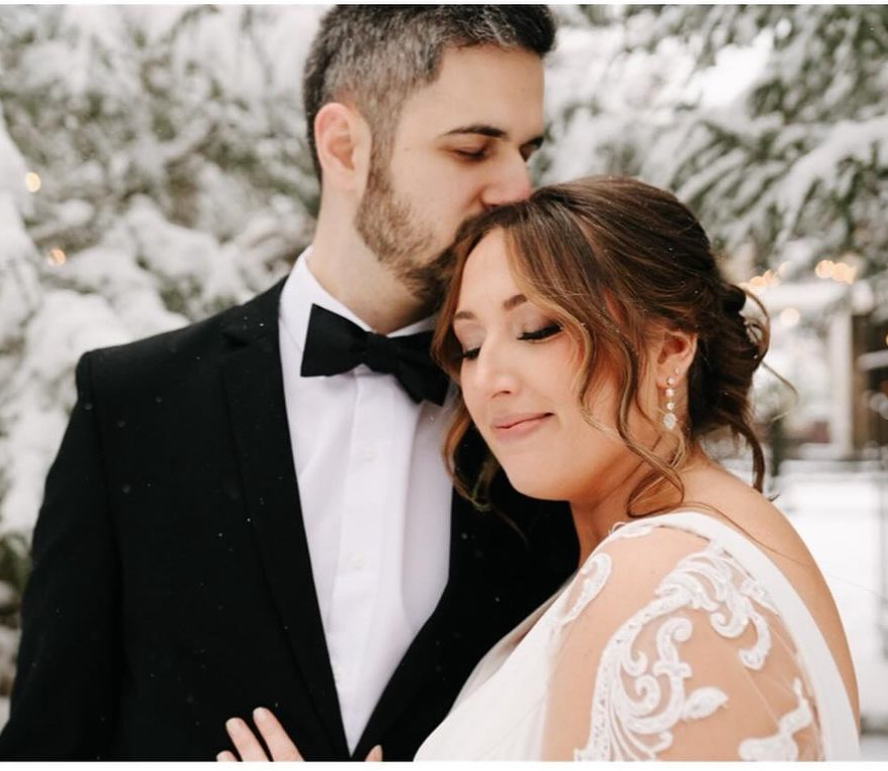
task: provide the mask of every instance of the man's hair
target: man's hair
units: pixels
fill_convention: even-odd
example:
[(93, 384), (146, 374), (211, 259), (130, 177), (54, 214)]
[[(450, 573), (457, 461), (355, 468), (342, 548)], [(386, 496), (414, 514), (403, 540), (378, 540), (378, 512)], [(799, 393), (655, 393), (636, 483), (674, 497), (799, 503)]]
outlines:
[(306, 61), (303, 82), (303, 97), (309, 147), (319, 179), (321, 172), (314, 135), (314, 119), (323, 105), (332, 101), (350, 102), (361, 114), (371, 127), (374, 157), (381, 159), (387, 154), (404, 101), (419, 87), (435, 82), (445, 49), (492, 45), (505, 49), (523, 49), (543, 57), (553, 48), (555, 37), (555, 19), (546, 6), (452, 5), (410, 6), (349, 5), (335, 7), (324, 16)]

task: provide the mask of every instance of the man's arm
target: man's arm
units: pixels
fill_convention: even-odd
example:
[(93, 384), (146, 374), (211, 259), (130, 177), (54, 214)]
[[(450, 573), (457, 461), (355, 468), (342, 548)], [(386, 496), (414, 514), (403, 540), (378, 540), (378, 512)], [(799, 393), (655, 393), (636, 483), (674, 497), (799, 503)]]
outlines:
[(23, 628), (9, 721), (0, 736), (0, 759), (93, 759), (107, 756), (114, 727), (117, 681), (120, 658), (119, 598), (120, 588), (118, 554), (108, 509), (103, 447), (97, 424), (98, 406), (93, 402), (92, 359), (88, 353), (79, 361), (76, 372), (78, 397), (58, 454), (47, 477), (44, 500), (34, 532), (32, 551), (33, 568), (23, 597), (22, 616)]

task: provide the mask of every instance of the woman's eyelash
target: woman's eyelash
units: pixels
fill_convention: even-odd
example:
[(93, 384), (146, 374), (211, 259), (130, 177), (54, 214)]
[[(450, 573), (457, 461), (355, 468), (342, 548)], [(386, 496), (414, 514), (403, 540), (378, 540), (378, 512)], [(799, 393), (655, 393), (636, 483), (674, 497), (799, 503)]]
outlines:
[(562, 330), (561, 326), (557, 324), (552, 324), (537, 330), (523, 333), (519, 338), (521, 340), (529, 340), (533, 341), (538, 340), (543, 340), (556, 334)]
[[(551, 324), (540, 329), (527, 332), (521, 334), (518, 339), (524, 341), (537, 341), (546, 339), (562, 331), (562, 327), (557, 324)], [(473, 360), (477, 358), (480, 352), (480, 346), (474, 348), (463, 350), (459, 356), (460, 360)]]

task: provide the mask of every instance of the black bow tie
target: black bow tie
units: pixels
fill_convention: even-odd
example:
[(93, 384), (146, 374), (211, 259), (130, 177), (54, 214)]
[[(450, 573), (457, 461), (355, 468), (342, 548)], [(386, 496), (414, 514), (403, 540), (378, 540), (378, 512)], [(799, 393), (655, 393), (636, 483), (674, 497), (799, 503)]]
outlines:
[(432, 333), (427, 332), (391, 338), (365, 331), (350, 321), (317, 305), (312, 305), (301, 369), (301, 376), (328, 376), (350, 371), (360, 364), (364, 364), (376, 372), (394, 375), (411, 398), (418, 403), (424, 399), (442, 406), (448, 389), (448, 377), (432, 361), (429, 352)]

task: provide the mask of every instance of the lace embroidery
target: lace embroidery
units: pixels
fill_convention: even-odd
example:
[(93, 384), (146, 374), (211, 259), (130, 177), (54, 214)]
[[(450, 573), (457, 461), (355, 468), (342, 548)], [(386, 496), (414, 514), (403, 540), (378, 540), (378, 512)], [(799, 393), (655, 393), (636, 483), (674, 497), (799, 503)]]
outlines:
[[(690, 665), (682, 661), (678, 644), (690, 638), (694, 626), (687, 617), (671, 615), (684, 608), (708, 612), (711, 626), (721, 637), (736, 639), (752, 624), (757, 636), (751, 647), (740, 651), (740, 660), (749, 669), (761, 669), (772, 644), (766, 621), (755, 605), (773, 610), (763, 589), (745, 573), (742, 567), (713, 540), (704, 550), (687, 556), (659, 584), (655, 593), (657, 598), (638, 611), (617, 630), (604, 648), (595, 681), (588, 745), (574, 752), (574, 760), (623, 760), (656, 759), (657, 754), (673, 745), (672, 729), (679, 720), (697, 720), (708, 716), (727, 703), (727, 695), (716, 687), (704, 687), (685, 694), (685, 681), (693, 675)], [(655, 633), (657, 659), (651, 663), (644, 652), (632, 650), (643, 628), (656, 621), (660, 624)], [(614, 533), (614, 537), (637, 536), (630, 525)], [(632, 681), (632, 693), (624, 685), (623, 676)]]
[(633, 522), (629, 521), (621, 521), (614, 524), (610, 531), (609, 538), (614, 537), (641, 537), (647, 535), (657, 526), (641, 520), (637, 520)]
[(740, 759), (746, 761), (796, 761), (799, 757), (799, 748), (793, 737), (795, 733), (812, 725), (813, 715), (809, 701), (804, 697), (801, 679), (796, 678), (793, 683), (793, 689), (797, 698), (797, 707), (779, 720), (777, 733), (768, 737), (746, 739), (739, 744), (738, 755)]
[(560, 621), (555, 631), (575, 620), (585, 608), (600, 592), (610, 575), (612, 567), (612, 560), (609, 554), (602, 553), (593, 555), (584, 564), (579, 573), (584, 579), (580, 593), (572, 608)]

